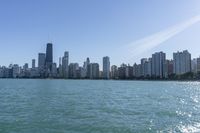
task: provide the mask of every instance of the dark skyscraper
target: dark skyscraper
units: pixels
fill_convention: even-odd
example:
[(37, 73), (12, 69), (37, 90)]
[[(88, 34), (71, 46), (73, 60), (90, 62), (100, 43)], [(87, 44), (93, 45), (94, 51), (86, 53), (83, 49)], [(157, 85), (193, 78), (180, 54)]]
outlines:
[(63, 72), (62, 73), (64, 78), (68, 78), (68, 77), (69, 73), (68, 75), (69, 69), (68, 71), (69, 67), (68, 65), (69, 61), (69, 52), (66, 51), (64, 54), (63, 58), (62, 59), (62, 70)]
[(39, 70), (44, 69), (45, 65), (45, 60), (46, 56), (45, 53), (39, 53), (38, 56), (38, 68), (41, 69)]
[(87, 58), (85, 63), (86, 71), (86, 77), (89, 78), (90, 76), (90, 60), (91, 59)]
[(35, 59), (32, 59), (32, 68), (35, 69)]
[(51, 71), (52, 70), (53, 58), (53, 44), (51, 43), (47, 43), (46, 52), (46, 57), (45, 64), (48, 71)]

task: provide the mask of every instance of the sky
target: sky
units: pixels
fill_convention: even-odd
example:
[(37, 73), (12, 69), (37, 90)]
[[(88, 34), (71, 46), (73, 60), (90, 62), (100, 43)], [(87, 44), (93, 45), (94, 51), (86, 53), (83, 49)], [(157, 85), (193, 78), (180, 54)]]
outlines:
[(34, 59), (38, 60), (38, 52), (46, 52), (46, 43), (52, 42), (54, 51), (53, 55), (55, 63), (58, 63), (59, 57), (63, 56), (65, 51), (69, 51), (70, 58), (70, 62), (78, 62), (81, 66), (84, 60), (89, 56), (91, 62), (98, 62), (102, 67), (102, 56), (109, 56), (112, 64), (120, 65), (122, 63), (134, 64), (135, 62), (139, 63), (141, 58), (146, 58), (151, 57), (152, 53), (161, 51), (165, 52), (168, 59), (172, 59), (172, 52), (181, 51), (187, 49), (192, 55), (192, 59), (200, 56), (200, 0), (15, 0), (0, 0), (0, 65), (8, 66), (10, 63), (22, 65), (27, 62), (31, 66), (31, 60)]

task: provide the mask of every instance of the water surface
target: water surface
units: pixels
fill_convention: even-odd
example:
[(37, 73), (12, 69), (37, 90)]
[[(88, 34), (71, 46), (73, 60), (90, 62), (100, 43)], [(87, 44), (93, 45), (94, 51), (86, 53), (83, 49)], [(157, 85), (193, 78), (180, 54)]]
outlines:
[(144, 81), (122, 81), (86, 80), (59, 80), (5, 79), (0, 79), (0, 133), (82, 133), (116, 133), (151, 132), (200, 132), (200, 82), (176, 82)]

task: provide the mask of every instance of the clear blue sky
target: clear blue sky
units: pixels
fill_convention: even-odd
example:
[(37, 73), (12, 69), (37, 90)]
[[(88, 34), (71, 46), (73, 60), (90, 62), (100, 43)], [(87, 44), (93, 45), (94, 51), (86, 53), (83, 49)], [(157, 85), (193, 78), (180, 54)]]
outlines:
[[(151, 56), (152, 53), (158, 51), (163, 51), (167, 53), (167, 58), (172, 58), (172, 53), (178, 50), (188, 49), (192, 53), (192, 57), (196, 57), (200, 55), (200, 23), (198, 22), (185, 29), (172, 37), (148, 50), (140, 52), (140, 54), (134, 55), (127, 46), (137, 41), (152, 35), (166, 30), (172, 27), (185, 22), (195, 16), (200, 15), (200, 0), (14, 0), (2, 0), (0, 3), (0, 65), (7, 65), (11, 63), (17, 63), (22, 65), (26, 62), (30, 63), (33, 58), (38, 59), (38, 52), (45, 52), (46, 42), (53, 42), (54, 46), (54, 61), (58, 62), (58, 58), (64, 54), (64, 51), (70, 51), (70, 62), (77, 62), (81, 64), (88, 56), (94, 62), (102, 63), (102, 57), (108, 55), (111, 59), (111, 64), (115, 64), (119, 65), (123, 62), (132, 64), (135, 62), (139, 62), (140, 58)], [(136, 46), (132, 46), (133, 51)]]

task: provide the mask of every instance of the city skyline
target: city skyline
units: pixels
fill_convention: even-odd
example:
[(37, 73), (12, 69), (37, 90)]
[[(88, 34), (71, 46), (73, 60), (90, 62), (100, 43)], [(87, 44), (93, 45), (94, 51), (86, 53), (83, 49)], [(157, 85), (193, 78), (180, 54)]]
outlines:
[[(46, 42), (52, 42), (55, 46), (53, 59), (54, 59), (58, 65), (58, 59), (63, 51), (70, 51), (71, 55), (70, 62), (78, 62), (80, 65), (86, 57), (90, 57), (91, 60), (95, 62), (101, 62), (101, 58), (108, 55), (112, 60), (112, 64), (120, 65), (121, 61), (128, 63), (140, 62), (140, 57), (149, 57), (153, 52), (162, 51), (166, 52), (167, 58), (172, 58), (171, 51), (182, 51), (186, 49), (192, 53), (192, 58), (200, 56), (200, 47), (199, 45), (200, 39), (198, 35), (200, 34), (199, 11), (200, 2), (197, 0), (183, 0), (171, 1), (165, 0), (161, 2), (156, 0), (148, 1), (142, 0), (138, 2), (132, 1), (131, 0), (123, 1), (116, 0), (115, 2), (107, 0), (99, 1), (94, 1), (88, 0), (88, 2), (80, 1), (66, 1), (62, 0), (58, 2), (43, 0), (45, 1), (27, 1), (23, 0), (19, 3), (15, 1), (11, 2), (5, 1), (1, 2), (0, 11), (2, 12), (0, 26), (1, 30), (0, 35), (0, 64), (3, 64), (7, 66), (11, 63), (16, 63), (21, 65), (25, 62), (31, 64), (31, 60), (37, 56), (37, 52), (42, 52), (45, 47)], [(146, 47), (146, 42), (153, 38), (150, 46)], [(140, 48), (145, 46), (145, 52)], [(136, 51), (141, 52), (136, 55)]]
[[(24, 66), (24, 65), (28, 64), (29, 68), (39, 68), (42, 66), (47, 66), (47, 69), (51, 69), (53, 63), (57, 63), (55, 64), (59, 67), (60, 64), (65, 64), (64, 68), (67, 69), (69, 69), (65, 67), (69, 67), (70, 63), (78, 63), (79, 65), (84, 67), (86, 58), (86, 62), (89, 58), (89, 63), (93, 63), (95, 62), (99, 64), (100, 71), (103, 71), (105, 67), (105, 71), (108, 71), (110, 72), (111, 66), (115, 65), (117, 66), (121, 66), (122, 64), (126, 64), (132, 66), (135, 64), (142, 64), (143, 60), (144, 62), (148, 59), (152, 57), (157, 53), (161, 53), (164, 54), (164, 58), (167, 60), (172, 60), (174, 59), (174, 55), (178, 53), (178, 54), (186, 51), (187, 53), (188, 51), (187, 49), (183, 50), (179, 50), (171, 52), (172, 58), (167, 58), (167, 53), (166, 55), (165, 51), (157, 51), (153, 53), (148, 57), (141, 57), (139, 58), (139, 62), (126, 62), (120, 61), (120, 65), (112, 63), (112, 60), (109, 55), (104, 56), (99, 59), (102, 61), (98, 62), (92, 60), (91, 62), (91, 57), (84, 57), (84, 60), (80, 63), (76, 61), (70, 61), (70, 51), (63, 51), (64, 55), (60, 54), (61, 56), (57, 59), (53, 59), (54, 51), (54, 44), (51, 42), (49, 42), (45, 44), (46, 48), (46, 53), (44, 49), (43, 51), (37, 53), (36, 57), (32, 59), (31, 58), (29, 62), (24, 62), (22, 65), (15, 62), (8, 64), (9, 65), (0, 64), (0, 67), (4, 67), (2, 66), (9, 67), (10, 65), (14, 65), (16, 64), (20, 66)], [(200, 58), (200, 56), (194, 57), (192, 59), (192, 52), (190, 55), (191, 62), (194, 59)], [(110, 77), (110, 75), (108, 76), (108, 72), (107, 72), (106, 76), (102, 76), (104, 77)], [(40, 59), (41, 58), (43, 59)], [(107, 63), (104, 63), (105, 62)]]
[(141, 58), (139, 63), (130, 64), (130, 63), (127, 64), (123, 62), (118, 66), (114, 64), (110, 63), (110, 57), (106, 56), (102, 57), (102, 69), (98, 62), (91, 61), (89, 57), (85, 58), (82, 65), (76, 62), (70, 62), (70, 56), (69, 51), (64, 51), (64, 55), (59, 58), (59, 64), (55, 63), (53, 59), (54, 50), (53, 43), (46, 43), (46, 53), (38, 53), (38, 66), (36, 66), (36, 60), (34, 59), (31, 60), (32, 64), (30, 68), (28, 63), (26, 63), (22, 67), (18, 64), (11, 64), (7, 67), (2, 65), (0, 68), (0, 78), (51, 78), (74, 79), (172, 79), (199, 79), (200, 73), (200, 57), (192, 59), (191, 54), (188, 50), (173, 52), (173, 59), (166, 58), (166, 53), (162, 51), (153, 53), (150, 57), (146, 58)]

